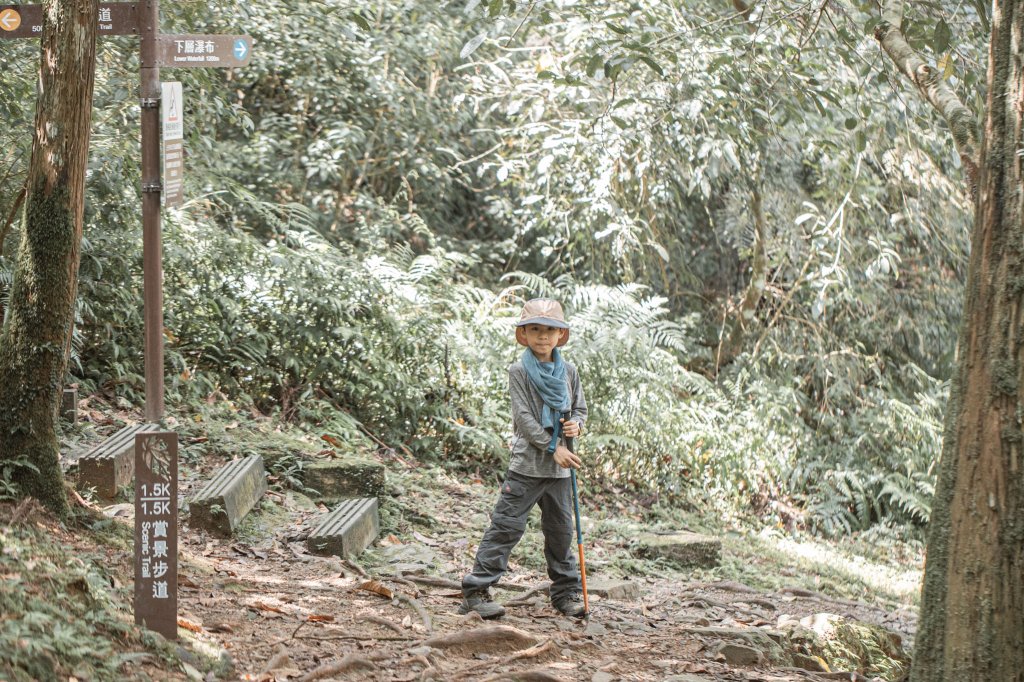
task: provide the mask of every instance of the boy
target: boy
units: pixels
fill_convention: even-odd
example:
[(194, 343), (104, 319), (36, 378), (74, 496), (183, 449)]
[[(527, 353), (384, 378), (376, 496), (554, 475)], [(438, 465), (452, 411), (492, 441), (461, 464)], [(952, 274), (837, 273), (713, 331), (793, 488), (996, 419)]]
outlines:
[(579, 376), (575, 367), (562, 359), (559, 349), (569, 339), (569, 328), (559, 303), (550, 299), (533, 299), (524, 305), (516, 330), (517, 343), (527, 347), (520, 360), (508, 368), (513, 431), (509, 469), (491, 519), (491, 524), (479, 544), (473, 569), (462, 581), (463, 600), (459, 613), (477, 612), (485, 619), (501, 617), (505, 611), (502, 606), (492, 601), (489, 588), (497, 582), (507, 569), (510, 553), (524, 533), (529, 513), (534, 504), (540, 505), (545, 556), (551, 584), (550, 595), (553, 607), (568, 617), (584, 617), (580, 579), (573, 548), (572, 504), (569, 468), (577, 468), (582, 461), (563, 444), (561, 439), (578, 437), (588, 413)]

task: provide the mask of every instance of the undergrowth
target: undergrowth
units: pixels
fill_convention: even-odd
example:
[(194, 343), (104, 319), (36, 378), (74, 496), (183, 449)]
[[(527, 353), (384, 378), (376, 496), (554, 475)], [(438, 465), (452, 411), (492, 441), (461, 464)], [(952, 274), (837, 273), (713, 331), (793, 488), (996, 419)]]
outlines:
[[(115, 572), (105, 567), (101, 556), (104, 546), (118, 548), (130, 543), (130, 529), (109, 520), (78, 517), (73, 528), (64, 527), (28, 502), (17, 507), (7, 504), (0, 506), (0, 516), (4, 517), (0, 537), (0, 678), (14, 682), (29, 682), (39, 680), (142, 680), (174, 678), (173, 647), (160, 637), (134, 626), (130, 589)], [(71, 535), (78, 535), (78, 542), (71, 542)]]

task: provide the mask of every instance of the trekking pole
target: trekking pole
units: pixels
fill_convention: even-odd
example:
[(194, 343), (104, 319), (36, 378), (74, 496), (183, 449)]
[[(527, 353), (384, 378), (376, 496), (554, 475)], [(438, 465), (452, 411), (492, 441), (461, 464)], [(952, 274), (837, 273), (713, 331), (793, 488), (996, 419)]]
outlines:
[[(589, 616), (589, 604), (586, 579), (586, 572), (582, 534), (578, 499), (577, 480), (575, 468), (570, 469), (576, 531), (578, 549), (581, 579), (584, 603), (584, 614)], [(565, 437), (566, 447), (575, 454), (574, 439)]]

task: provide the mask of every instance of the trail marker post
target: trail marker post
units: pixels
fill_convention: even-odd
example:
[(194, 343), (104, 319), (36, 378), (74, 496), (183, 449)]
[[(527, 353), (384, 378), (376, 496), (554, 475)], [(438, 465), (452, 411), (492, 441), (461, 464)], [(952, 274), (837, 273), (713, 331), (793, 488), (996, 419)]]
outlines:
[[(164, 415), (162, 254), (161, 207), (162, 194), (168, 193), (166, 206), (179, 206), (184, 200), (182, 191), (183, 151), (183, 129), (177, 137), (165, 137), (164, 152), (172, 154), (161, 167), (161, 117), (162, 87), (159, 68), (231, 68), (245, 66), (251, 62), (253, 41), (249, 35), (164, 35), (159, 33), (159, 0), (141, 0), (137, 2), (103, 2), (98, 5), (97, 30), (99, 35), (140, 35), (140, 77), (144, 318), (145, 415), (148, 422), (158, 422)], [(44, 18), (41, 4), (0, 4), (0, 40), (40, 37)]]
[[(101, 2), (97, 12), (97, 35), (140, 35), (140, 78), (144, 312), (145, 415), (148, 422), (157, 422), (164, 416), (162, 255), (161, 198), (166, 193), (168, 207), (182, 204), (183, 141), (184, 137), (181, 83), (160, 83), (160, 68), (230, 68), (248, 65), (252, 56), (252, 37), (245, 35), (165, 35), (159, 34), (159, 0), (140, 0), (136, 2)], [(136, 436), (136, 519), (135, 564), (136, 574), (135, 621), (172, 639), (176, 637), (177, 507), (177, 438), (175, 433), (157, 432)], [(41, 4), (0, 4), (0, 40), (39, 37), (43, 33), (44, 13)], [(163, 124), (164, 159), (161, 165), (161, 124)]]
[(177, 434), (173, 432), (144, 432), (136, 434), (134, 446), (135, 468), (135, 563), (134, 600), (135, 622), (172, 640), (177, 638), (177, 617), (178, 535), (177, 531), (178, 497), (177, 465), (178, 455)]

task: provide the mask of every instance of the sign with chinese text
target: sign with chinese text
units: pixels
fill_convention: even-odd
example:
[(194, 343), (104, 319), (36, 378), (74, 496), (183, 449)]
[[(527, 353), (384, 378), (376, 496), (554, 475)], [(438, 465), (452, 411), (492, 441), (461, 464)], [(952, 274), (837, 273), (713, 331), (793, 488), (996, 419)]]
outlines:
[(253, 40), (249, 35), (159, 35), (158, 66), (171, 68), (180, 67), (192, 68), (197, 67), (239, 67), (248, 65), (251, 60)]
[(170, 639), (177, 637), (177, 465), (178, 451), (177, 434), (172, 432), (148, 432), (136, 434), (135, 442), (135, 622)]
[[(0, 39), (11, 38), (27, 38), (41, 36), (43, 19), (42, 4), (10, 4), (0, 6)], [(137, 13), (137, 3), (101, 3), (98, 9), (97, 28), (99, 35), (127, 35), (139, 33)]]
[(163, 191), (164, 205), (168, 207), (179, 206), (184, 202), (183, 187), (183, 110), (182, 87), (181, 82), (162, 82), (161, 110), (163, 147)]

